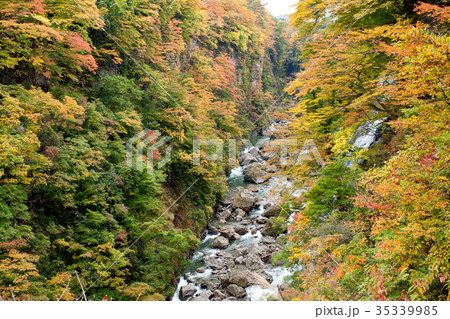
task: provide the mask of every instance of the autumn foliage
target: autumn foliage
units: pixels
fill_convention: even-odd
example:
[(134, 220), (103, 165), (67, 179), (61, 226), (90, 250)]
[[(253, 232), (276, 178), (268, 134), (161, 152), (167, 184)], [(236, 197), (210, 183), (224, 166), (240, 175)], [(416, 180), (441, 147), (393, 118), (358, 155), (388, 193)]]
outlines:
[[(127, 1), (105, 0), (1, 0), (0, 8), (0, 298), (6, 300), (74, 300), (82, 296), (82, 286), (90, 300), (98, 300), (106, 296), (110, 300), (164, 300), (173, 294), (177, 278), (188, 263), (186, 255), (193, 246), (226, 188), (225, 177), (228, 161), (210, 162), (203, 155), (201, 168), (192, 164), (192, 140), (199, 138), (240, 138), (252, 130), (251, 121), (258, 117), (284, 85), (285, 72), (283, 58), (296, 42), (286, 24), (271, 17), (259, 0), (147, 0)], [(172, 158), (168, 165), (149, 174), (126, 166), (126, 141), (144, 129), (171, 137)], [(149, 153), (156, 163), (166, 155), (161, 151)], [(189, 187), (189, 191), (182, 199), (171, 205)], [(146, 162), (146, 154), (135, 160)], [(277, 71), (272, 72), (272, 65), (276, 60)]]
[[(286, 295), (299, 300), (449, 300), (450, 269), (449, 164), (450, 75), (449, 26), (449, 10), (448, 1), (429, 3), (419, 2), (412, 6), (405, 1), (332, 1), (304, 1), (299, 3), (297, 12), (292, 16), (294, 25), (300, 28), (304, 43), (302, 62), (305, 70), (298, 80), (289, 85), (289, 92), (298, 98), (298, 104), (292, 111), (294, 117), (290, 132), (300, 139), (313, 138), (320, 142), (322, 152), (328, 164), (318, 176), (316, 166), (309, 164), (287, 170), (287, 174), (298, 174), (299, 186), (309, 190), (296, 203), (298, 210), (289, 235), (288, 254), (291, 263), (302, 265)], [(382, 124), (376, 143), (368, 148), (358, 149), (354, 144), (358, 129), (366, 123), (379, 120)], [(313, 22), (308, 14), (314, 14), (317, 19)]]

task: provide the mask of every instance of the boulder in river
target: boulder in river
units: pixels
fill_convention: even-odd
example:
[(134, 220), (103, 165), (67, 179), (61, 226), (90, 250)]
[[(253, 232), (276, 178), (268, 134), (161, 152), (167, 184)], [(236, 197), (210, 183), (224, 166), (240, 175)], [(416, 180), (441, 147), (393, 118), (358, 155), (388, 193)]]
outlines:
[(266, 236), (262, 238), (261, 243), (267, 245), (274, 244), (276, 243), (276, 239), (273, 237), (270, 236)]
[(272, 283), (273, 281), (273, 276), (267, 272), (263, 270), (258, 270), (254, 272), (256, 273), (264, 278), (267, 282)]
[(222, 292), (219, 290), (215, 290), (214, 293), (214, 298), (216, 299), (213, 299), (217, 301), (224, 300), (226, 297), (226, 295)]
[(240, 256), (236, 258), (235, 261), (236, 264), (243, 264), (245, 263), (245, 259), (244, 256)]
[(215, 238), (211, 245), (211, 248), (224, 249), (228, 247), (229, 245), (229, 240), (226, 238), (222, 236), (219, 236)]
[(255, 223), (262, 224), (266, 224), (268, 222), (268, 218), (266, 217), (258, 217), (255, 221), (257, 222)]
[(200, 273), (204, 273), (205, 272), (205, 268), (203, 267), (199, 267), (198, 269), (197, 267), (197, 272)]
[(219, 274), (218, 276), (218, 280), (219, 280), (222, 287), (226, 287), (229, 284), (230, 280), (230, 275), (225, 273), (223, 274)]
[(257, 147), (253, 147), (249, 149), (248, 152), (250, 154), (256, 158), (260, 157), (259, 156), (259, 151)]
[(271, 286), (269, 282), (261, 275), (257, 273), (253, 272), (250, 272), (248, 275), (250, 284), (252, 285), (256, 285), (263, 288), (273, 290), (275, 290), (273, 286)]
[(255, 205), (256, 201), (256, 197), (251, 193), (247, 191), (242, 191), (238, 193), (238, 194), (234, 199), (232, 203), (232, 206), (234, 210), (240, 209), (246, 212), (249, 212)]
[(206, 291), (202, 291), (199, 295), (194, 297), (189, 300), (191, 301), (209, 301), (211, 297), (213, 297), (214, 293), (209, 290), (204, 290)]
[(188, 299), (194, 295), (197, 291), (197, 288), (193, 285), (188, 285), (180, 288), (179, 295), (180, 300), (184, 301)]
[(240, 223), (242, 224), (240, 225), (247, 226), (251, 224), (251, 220), (247, 219), (244, 220)]
[(234, 219), (239, 222), (245, 217), (246, 213), (245, 211), (239, 208), (235, 210), (233, 214), (234, 214)]
[(276, 231), (273, 229), (273, 225), (271, 221), (269, 220), (264, 227), (261, 232), (263, 236), (269, 236), (276, 237), (277, 235)]
[(224, 221), (228, 220), (232, 215), (232, 213), (230, 209), (224, 209), (226, 210), (218, 211), (216, 214), (216, 216), (219, 220)]
[(246, 296), (246, 290), (241, 287), (235, 284), (232, 284), (228, 286), (227, 291), (229, 294), (237, 298), (242, 298)]
[(261, 269), (265, 267), (264, 263), (258, 255), (251, 253), (252, 254), (248, 254), (245, 262), (246, 268), (250, 270), (256, 270)]
[(281, 207), (277, 205), (273, 205), (264, 210), (262, 216), (267, 217), (277, 217), (280, 215), (281, 211)]
[(234, 236), (235, 232), (233, 227), (228, 225), (226, 226), (221, 226), (219, 229), (220, 235), (228, 239), (232, 238)]
[(237, 234), (242, 235), (246, 234), (247, 232), (248, 234), (248, 228), (246, 226), (242, 225), (236, 225), (234, 228), (234, 230)]
[(217, 260), (213, 260), (209, 265), (210, 268), (214, 270), (219, 270), (225, 267), (225, 265), (224, 261), (223, 261), (219, 259), (215, 259)]
[(243, 288), (248, 287), (250, 284), (248, 276), (248, 271), (232, 271), (231, 275), (229, 279), (229, 282), (233, 284), (237, 285)]
[(244, 168), (244, 180), (248, 182), (252, 182), (257, 184), (261, 184), (268, 180), (269, 178), (268, 173), (261, 169), (261, 165), (257, 163), (254, 163), (249, 165)]
[(242, 166), (248, 165), (253, 163), (257, 162), (257, 158), (256, 157), (249, 153), (245, 153), (241, 155), (239, 159), (239, 164)]

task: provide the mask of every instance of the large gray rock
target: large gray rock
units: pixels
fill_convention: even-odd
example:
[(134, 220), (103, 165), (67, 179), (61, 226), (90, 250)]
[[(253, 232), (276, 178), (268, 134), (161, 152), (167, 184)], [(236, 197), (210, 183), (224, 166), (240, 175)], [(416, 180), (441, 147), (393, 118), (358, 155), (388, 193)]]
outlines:
[(261, 165), (257, 163), (254, 163), (249, 165), (244, 168), (244, 180), (250, 182), (256, 183), (257, 184), (261, 184), (268, 180), (269, 178), (268, 173), (263, 170), (262, 171)]
[(240, 225), (247, 226), (251, 224), (251, 220), (247, 219), (245, 220), (244, 220), (240, 223), (242, 224)]
[(257, 147), (253, 147), (249, 149), (248, 153), (257, 158), (259, 156), (259, 152)]
[(243, 166), (251, 164), (257, 162), (257, 158), (251, 154), (249, 153), (245, 153), (240, 156), (239, 161), (240, 165)]
[(266, 224), (268, 222), (268, 218), (266, 217), (258, 217), (255, 221), (257, 222), (255, 223), (262, 224)]
[(224, 249), (229, 246), (229, 240), (226, 238), (222, 236), (219, 236), (215, 238), (211, 245), (211, 248)]
[(184, 301), (188, 299), (194, 295), (197, 291), (197, 288), (193, 285), (182, 286), (179, 292), (179, 296), (180, 300)]
[(240, 256), (236, 258), (235, 261), (236, 264), (244, 264), (245, 262), (245, 258), (244, 256)]
[(209, 290), (204, 290), (206, 291), (202, 291), (199, 295), (194, 297), (189, 300), (191, 301), (208, 301), (215, 295)]
[(226, 221), (227, 220), (232, 216), (232, 213), (230, 209), (227, 209), (220, 211), (216, 213), (217, 218), (220, 220)]
[(221, 226), (219, 229), (220, 235), (228, 239), (232, 238), (234, 236), (235, 232), (233, 227), (228, 225), (226, 226)]
[(248, 228), (246, 226), (242, 225), (236, 225), (234, 228), (234, 230), (237, 234), (242, 235), (246, 234), (247, 232), (248, 234)]
[(267, 272), (263, 270), (259, 270), (254, 273), (256, 273), (264, 278), (267, 282), (272, 283), (273, 281), (273, 276)]
[(239, 286), (243, 288), (248, 287), (250, 284), (248, 276), (248, 271), (232, 271), (229, 281), (232, 284), (234, 284)]
[(262, 216), (267, 217), (278, 217), (280, 215), (281, 211), (281, 210), (280, 206), (274, 205), (273, 205), (264, 210)]
[(225, 262), (223, 260), (217, 259), (215, 260), (213, 260), (209, 265), (210, 268), (214, 270), (219, 270), (225, 267)]
[(256, 285), (266, 289), (275, 290), (265, 278), (261, 275), (257, 273), (252, 272), (248, 274), (249, 281), (251, 285)]
[(205, 272), (205, 268), (203, 267), (199, 267), (198, 269), (197, 267), (197, 272), (200, 273), (204, 273)]
[(241, 191), (234, 199), (232, 203), (232, 206), (234, 210), (240, 209), (246, 212), (248, 212), (254, 207), (257, 200), (255, 196), (251, 193), (247, 191)]
[(237, 298), (242, 298), (246, 296), (246, 290), (241, 287), (234, 284), (232, 284), (228, 286), (227, 291), (229, 294)]
[(274, 237), (266, 236), (262, 238), (261, 243), (265, 244), (266, 245), (274, 244), (276, 243), (276, 239)]
[(245, 211), (239, 208), (234, 211), (234, 219), (239, 222), (245, 217), (246, 213)]
[(218, 279), (222, 287), (226, 287), (230, 282), (230, 275), (228, 274), (219, 274), (218, 277)]
[(217, 298), (214, 300), (221, 301), (219, 300), (224, 300), (226, 297), (226, 295), (219, 290), (215, 290), (214, 293), (214, 298)]
[(273, 229), (273, 225), (271, 221), (269, 220), (264, 227), (261, 232), (263, 236), (269, 236), (276, 237), (277, 235), (276, 231)]
[(251, 253), (252, 254), (248, 254), (245, 262), (246, 268), (250, 270), (257, 270), (261, 269), (265, 267), (264, 263), (258, 255)]

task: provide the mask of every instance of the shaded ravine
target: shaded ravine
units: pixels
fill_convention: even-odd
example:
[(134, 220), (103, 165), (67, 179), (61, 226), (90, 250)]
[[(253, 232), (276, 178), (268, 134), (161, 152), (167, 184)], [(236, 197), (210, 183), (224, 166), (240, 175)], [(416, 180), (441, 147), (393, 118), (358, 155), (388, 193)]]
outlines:
[[(284, 267), (279, 263), (273, 264), (272, 255), (278, 252), (283, 248), (278, 244), (276, 236), (267, 221), (272, 211), (280, 210), (276, 204), (277, 191), (273, 191), (288, 182), (279, 178), (272, 178), (263, 184), (248, 183), (244, 178), (250, 165), (264, 167), (267, 157), (263, 152), (263, 145), (271, 138), (267, 136), (256, 136), (252, 142), (255, 146), (246, 148), (241, 151), (240, 158), (241, 165), (231, 171), (228, 177), (229, 191), (209, 222), (208, 226), (203, 232), (199, 246), (191, 258), (191, 264), (180, 278), (172, 301), (188, 300), (192, 301), (225, 300), (257, 300), (282, 299), (279, 293), (279, 289), (286, 285), (293, 271)], [(254, 201), (250, 208), (246, 206), (245, 201)], [(235, 206), (240, 206), (247, 209), (247, 213)], [(253, 154), (250, 161), (248, 153)], [(243, 203), (239, 202), (243, 198)]]

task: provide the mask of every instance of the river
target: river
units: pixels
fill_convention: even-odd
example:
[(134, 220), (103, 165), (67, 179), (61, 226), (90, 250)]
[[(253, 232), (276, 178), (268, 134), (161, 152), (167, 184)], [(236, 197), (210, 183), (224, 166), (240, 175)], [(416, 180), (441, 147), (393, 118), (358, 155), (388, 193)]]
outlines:
[[(228, 177), (229, 192), (234, 190), (253, 193), (256, 199), (254, 207), (246, 213), (242, 220), (230, 218), (226, 220), (219, 218), (220, 213), (216, 211), (202, 235), (201, 242), (192, 256), (190, 265), (181, 277), (172, 301), (189, 300), (198, 301), (217, 300), (282, 300), (279, 289), (288, 283), (293, 273), (293, 269), (289, 269), (271, 260), (271, 255), (282, 249), (275, 237), (263, 235), (266, 219), (263, 215), (266, 207), (277, 205), (277, 200), (282, 189), (291, 186), (288, 181), (279, 177), (273, 177), (266, 182), (258, 184), (250, 183), (244, 180), (244, 164), (232, 170)], [(242, 234), (230, 238), (228, 247), (220, 249), (211, 247), (213, 242), (220, 235), (224, 235), (218, 229), (226, 232), (226, 226), (230, 226), (234, 229), (238, 229)], [(261, 145), (269, 141), (269, 136), (257, 136), (252, 139), (252, 145)], [(245, 273), (255, 280), (249, 283), (245, 282), (245, 278), (237, 279), (233, 278), (233, 273)], [(257, 164), (263, 166), (267, 162), (261, 157), (263, 150), (258, 146)], [(251, 152), (256, 155), (255, 147), (247, 147), (241, 151), (241, 155)], [(228, 201), (223, 206), (232, 206)], [(239, 284), (230, 286), (230, 281)], [(222, 207), (222, 214), (228, 207)]]

